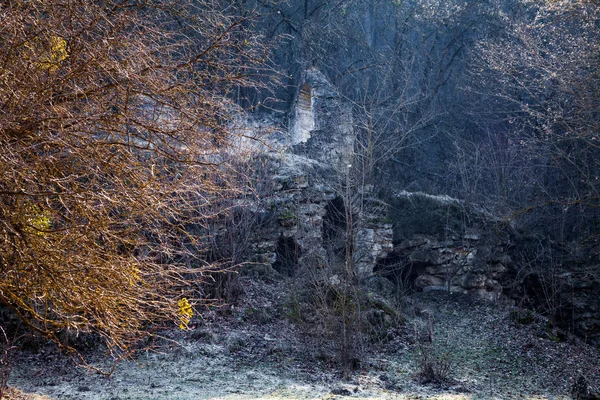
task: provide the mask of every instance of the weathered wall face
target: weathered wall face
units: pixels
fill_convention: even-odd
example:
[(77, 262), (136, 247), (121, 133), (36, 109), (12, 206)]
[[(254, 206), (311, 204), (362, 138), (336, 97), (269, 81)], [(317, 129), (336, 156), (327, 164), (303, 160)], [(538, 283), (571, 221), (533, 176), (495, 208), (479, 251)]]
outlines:
[(593, 273), (599, 269), (589, 255), (577, 254), (576, 249), (566, 249), (548, 240), (543, 242), (539, 236), (531, 237), (517, 233), (506, 223), (482, 211), (447, 196), (434, 196), (421, 193), (398, 192), (392, 202), (391, 216), (394, 223), (394, 248), (385, 259), (378, 261), (376, 272), (400, 283), (414, 286), (418, 291), (443, 290), (473, 295), (478, 298), (495, 301), (505, 296), (526, 307), (534, 308), (552, 318), (565, 330), (575, 333), (596, 345), (600, 345), (600, 277)]
[(507, 265), (511, 262), (510, 258), (504, 256), (496, 250), (495, 246), (488, 243), (480, 243), (476, 240), (457, 240), (441, 241), (425, 236), (417, 236), (410, 240), (404, 241), (394, 247), (394, 255), (410, 270), (410, 274), (414, 277), (414, 285), (423, 291), (440, 290), (473, 295), (478, 298), (493, 301), (499, 300), (503, 289), (500, 281), (508, 269)]
[(473, 295), (478, 298), (494, 301), (498, 300), (503, 292), (502, 282), (513, 261), (505, 254), (509, 243), (507, 235), (500, 235), (493, 233), (492, 226), (500, 223), (491, 217), (465, 206), (458, 201), (447, 196), (434, 196), (421, 193), (398, 192), (393, 200), (391, 214), (394, 225), (394, 248), (387, 258), (378, 263), (376, 268), (378, 273), (405, 285), (412, 285), (420, 291), (443, 290)]
[(553, 318), (561, 328), (577, 334), (592, 343), (600, 347), (600, 277), (599, 273), (600, 251), (581, 250), (579, 243), (563, 243), (555, 242), (537, 234), (514, 232), (512, 239), (514, 245), (510, 252), (518, 268), (512, 271), (518, 285), (513, 297), (518, 298), (526, 307), (534, 308)]
[(361, 220), (354, 228), (353, 260), (358, 277), (365, 278), (373, 274), (375, 263), (392, 250), (392, 230), (385, 210), (381, 207), (365, 208), (369, 211), (355, 209), (344, 190), (354, 155), (355, 134), (353, 125), (351, 107), (342, 100), (337, 92), (319, 71), (311, 69), (304, 73), (291, 118), (287, 151), (283, 153), (273, 153), (269, 156), (270, 168), (276, 172), (272, 179), (273, 187), (265, 206), (275, 217), (257, 233), (252, 245), (253, 261), (268, 264), (284, 275), (292, 276), (309, 268), (318, 268), (343, 263), (347, 236), (346, 211), (350, 212), (354, 221)]
[[(459, 202), (448, 197), (437, 197), (408, 193), (400, 194), (391, 215), (389, 206), (373, 197), (368, 188), (360, 188), (356, 194), (364, 200), (357, 207), (344, 188), (353, 161), (355, 136), (350, 108), (318, 70), (307, 70), (297, 96), (290, 126), (288, 152), (270, 155), (271, 170), (276, 171), (273, 181), (273, 190), (265, 207), (275, 216), (253, 239), (253, 260), (270, 265), (284, 275), (293, 276), (304, 268), (344, 263), (344, 251), (348, 233), (352, 235), (353, 264), (358, 276), (364, 280), (376, 273), (382, 273), (381, 267), (395, 260), (411, 267), (411, 278), (418, 288), (425, 290), (441, 289), (473, 294), (485, 299), (496, 300), (503, 290), (498, 280), (505, 271), (507, 260), (500, 255), (502, 246), (498, 243), (491, 243), (474, 228), (469, 232), (463, 232), (463, 222)], [(352, 215), (353, 233), (347, 231), (347, 211)], [(447, 220), (450, 209), (454, 213), (451, 223)], [(402, 202), (411, 207), (397, 207)], [(447, 236), (454, 229), (455, 234)]]
[(343, 174), (348, 171), (348, 167), (352, 162), (356, 137), (354, 131), (351, 106), (342, 100), (339, 94), (326, 79), (322, 73), (315, 69), (309, 69), (303, 75), (303, 82), (294, 105), (294, 110), (291, 122), (291, 141), (294, 153), (316, 160), (332, 168), (339, 173)]
[(280, 156), (273, 156), (271, 161), (275, 167), (276, 175), (272, 178), (274, 189), (264, 205), (273, 215), (269, 223), (256, 232), (252, 239), (252, 261), (270, 265), (280, 273), (289, 276), (294, 276), (303, 267), (315, 260), (325, 260), (325, 250), (323, 246), (323, 219), (327, 202), (336, 196), (334, 190), (323, 182), (322, 174), (327, 168), (316, 161), (292, 154), (288, 154)]
[[(523, 243), (505, 223), (484, 211), (447, 196), (438, 196), (397, 190), (387, 204), (375, 198), (370, 187), (360, 188), (352, 194), (345, 191), (354, 158), (354, 133), (351, 110), (320, 72), (313, 69), (306, 72), (299, 91), (289, 130), (277, 144), (288, 149), (264, 153), (273, 174), (269, 179), (272, 187), (257, 212), (273, 216), (253, 232), (251, 239), (251, 261), (271, 267), (284, 276), (299, 276), (315, 268), (333, 271), (345, 264), (345, 247), (352, 243), (352, 265), (358, 277), (365, 280), (376, 274), (422, 291), (439, 290), (463, 293), (495, 302), (504, 295), (512, 296), (520, 302), (529, 298), (532, 306), (543, 307), (547, 301), (548, 277), (555, 283), (552, 289), (553, 313), (564, 326), (596, 343), (600, 343), (600, 278), (587, 273), (585, 268), (575, 269), (568, 265), (560, 270), (548, 271), (544, 264), (520, 277), (531, 262), (518, 258), (529, 251), (518, 244)], [(352, 233), (348, 229), (348, 215), (353, 222)], [(358, 207), (355, 202), (356, 197), (363, 199)]]
[(311, 138), (312, 132), (315, 128), (315, 122), (314, 97), (316, 94), (314, 88), (308, 83), (304, 83), (301, 87), (296, 100), (295, 111), (292, 126), (290, 131), (291, 143), (293, 145), (297, 145), (301, 143), (306, 143)]

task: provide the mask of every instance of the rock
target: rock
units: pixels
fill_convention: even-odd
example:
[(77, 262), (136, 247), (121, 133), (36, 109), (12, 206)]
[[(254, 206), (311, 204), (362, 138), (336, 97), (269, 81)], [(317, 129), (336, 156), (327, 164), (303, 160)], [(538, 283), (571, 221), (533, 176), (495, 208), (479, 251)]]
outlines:
[(464, 239), (469, 240), (477, 241), (481, 239), (481, 238), (480, 234), (476, 233), (468, 233), (463, 236)]
[[(343, 100), (321, 72), (313, 68), (304, 72), (292, 114), (287, 148), (283, 151), (279, 142), (276, 152), (267, 152), (262, 156), (264, 171), (273, 171), (273, 176), (267, 178), (271, 183), (267, 204), (250, 204), (250, 208), (260, 209), (265, 216), (250, 237), (249, 259), (258, 263), (271, 266), (283, 276), (299, 277), (308, 270), (328, 266), (331, 270), (343, 268), (346, 263), (343, 250), (346, 245), (346, 207), (354, 208), (346, 193), (342, 193), (353, 160), (356, 135), (352, 120), (352, 106)], [(360, 221), (353, 245), (356, 271), (360, 279), (372, 277), (375, 264), (393, 250), (393, 231), (388, 214), (389, 206), (371, 195), (372, 186), (366, 184), (359, 195), (364, 202), (350, 212), (355, 222)], [(218, 234), (225, 237), (228, 231), (224, 230)]]
[(382, 277), (376, 276), (372, 276), (366, 281), (366, 285), (368, 289), (375, 293), (380, 294), (385, 297), (391, 297), (396, 289), (393, 283), (388, 279)]
[[(441, 277), (436, 276), (428, 274), (422, 274), (417, 277), (415, 281), (415, 285), (420, 288), (424, 289), (430, 287), (445, 288), (445, 280)], [(437, 290), (436, 288), (432, 290)]]
[(593, 393), (590, 389), (586, 379), (581, 374), (572, 386), (571, 391), (572, 398), (578, 400), (600, 400), (600, 394), (596, 393)]
[(291, 125), (291, 143), (294, 147), (294, 152), (321, 162), (340, 172), (347, 172), (352, 162), (354, 152), (355, 134), (352, 119), (352, 112), (350, 104), (343, 102), (337, 92), (321, 72), (314, 68), (312, 68), (304, 72), (301, 85), (295, 104)]
[(486, 281), (488, 280), (486, 276), (482, 274), (470, 273), (470, 272), (465, 274), (462, 278), (461, 286), (467, 289), (478, 289), (482, 288), (486, 286)]
[(335, 395), (344, 396), (350, 396), (352, 395), (352, 391), (342, 387), (336, 387), (338, 388), (334, 388), (331, 390), (331, 394)]
[[(509, 234), (488, 233), (488, 226), (498, 224), (498, 219), (448, 196), (440, 196), (402, 191), (396, 193), (391, 203), (391, 213), (393, 224), (395, 247), (385, 256), (397, 265), (405, 265), (395, 269), (385, 275), (393, 280), (402, 281), (411, 278), (415, 286), (425, 291), (436, 290), (448, 290), (472, 295), (477, 298), (495, 301), (500, 298), (503, 290), (500, 281), (507, 277), (512, 260), (504, 251), (508, 246)], [(383, 261), (381, 265), (392, 264), (391, 261)]]

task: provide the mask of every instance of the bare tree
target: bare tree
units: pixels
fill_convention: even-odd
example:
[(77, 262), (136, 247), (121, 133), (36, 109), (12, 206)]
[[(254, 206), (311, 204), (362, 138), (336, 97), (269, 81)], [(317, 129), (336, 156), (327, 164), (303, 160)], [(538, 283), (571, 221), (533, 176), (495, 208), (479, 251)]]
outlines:
[(572, 220), (574, 216), (567, 209), (595, 208), (600, 198), (598, 179), (600, 169), (597, 161), (599, 116), (597, 110), (600, 97), (600, 84), (597, 58), (600, 53), (598, 22), (600, 18), (597, 5), (592, 1), (549, 2), (523, 3), (521, 16), (504, 21), (507, 28), (504, 34), (496, 40), (482, 43), (479, 49), (483, 62), (475, 70), (486, 89), (502, 102), (505, 112), (510, 145), (522, 154), (521, 165), (536, 164), (528, 181), (537, 188), (527, 196), (529, 203), (522, 206), (541, 205), (558, 206), (559, 213)]
[(72, 352), (73, 348), (59, 341), (60, 331), (97, 333), (107, 342), (109, 353), (117, 359), (128, 356), (157, 321), (173, 321), (185, 330), (203, 296), (194, 289), (207, 271), (217, 267), (205, 259), (207, 223), (221, 211), (213, 205), (243, 189), (227, 158), (235, 141), (232, 118), (240, 110), (230, 97), (238, 88), (255, 86), (254, 77), (264, 69), (266, 50), (248, 28), (253, 20), (231, 14), (227, 2), (175, 0), (152, 2), (123, 0), (95, 1), (73, 0), (69, 1), (0, 1), (0, 303), (11, 308), (28, 326)]

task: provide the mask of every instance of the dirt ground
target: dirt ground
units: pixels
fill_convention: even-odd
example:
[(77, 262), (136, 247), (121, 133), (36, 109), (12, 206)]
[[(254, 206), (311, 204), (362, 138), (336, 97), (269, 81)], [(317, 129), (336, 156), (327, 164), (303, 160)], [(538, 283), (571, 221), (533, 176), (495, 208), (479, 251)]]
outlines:
[[(418, 293), (405, 298), (403, 304), (404, 319), (394, 335), (365, 345), (360, 365), (350, 378), (344, 380), (336, 368), (335, 359), (327, 356), (307, 327), (300, 327), (277, 312), (286, 301), (283, 288), (277, 283), (268, 284), (249, 280), (244, 283), (244, 304), (223, 313), (209, 312), (195, 329), (184, 333), (174, 330), (166, 335), (176, 342), (165, 341), (157, 352), (143, 352), (135, 360), (120, 363), (110, 378), (78, 368), (49, 345), (36, 354), (23, 353), (11, 375), (10, 385), (26, 393), (36, 393), (50, 399), (128, 400), (167, 399), (180, 400), (203, 399), (469, 399), (569, 399), (573, 382), (583, 375), (593, 391), (600, 389), (600, 351), (586, 345), (579, 339), (560, 332), (539, 315), (526, 313), (526, 317), (508, 304), (491, 304), (443, 292)], [(435, 359), (448, 361), (448, 379), (443, 383), (425, 383), (419, 374), (423, 354), (419, 331), (433, 327), (433, 337), (427, 345)], [(101, 366), (106, 361), (92, 357), (92, 361)]]

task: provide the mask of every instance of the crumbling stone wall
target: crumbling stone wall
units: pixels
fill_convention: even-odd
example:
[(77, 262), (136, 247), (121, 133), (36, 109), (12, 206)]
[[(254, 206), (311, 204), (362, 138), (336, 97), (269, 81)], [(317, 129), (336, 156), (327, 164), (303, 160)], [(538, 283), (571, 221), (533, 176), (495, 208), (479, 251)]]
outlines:
[(376, 268), (378, 273), (404, 285), (411, 285), (414, 289), (427, 291), (434, 290), (444, 290), (472, 295), (478, 298), (497, 301), (503, 293), (503, 283), (513, 260), (505, 253), (510, 244), (509, 236), (494, 228), (502, 224), (501, 221), (463, 204), (457, 200), (446, 196), (434, 196), (422, 193), (403, 192), (397, 192), (392, 202), (392, 218), (394, 222), (394, 246), (387, 258), (379, 262)]
[[(253, 261), (268, 264), (283, 274), (292, 276), (304, 268), (330, 264), (335, 261), (335, 241), (341, 240), (341, 245), (345, 246), (344, 231), (338, 226), (343, 216), (335, 215), (331, 205), (339, 201), (351, 208), (350, 202), (344, 203), (343, 183), (346, 179), (353, 161), (356, 136), (354, 130), (351, 107), (343, 101), (338, 93), (317, 69), (309, 69), (303, 75), (290, 120), (287, 151), (269, 154), (270, 168), (276, 172), (273, 178), (273, 190), (264, 206), (276, 216), (256, 234), (252, 244)], [(353, 216), (360, 219), (354, 239), (353, 249), (356, 253), (356, 267), (359, 277), (364, 278), (370, 276), (377, 261), (392, 250), (392, 229), (386, 214), (387, 210), (380, 207), (367, 208), (368, 211), (350, 210)]]
[(330, 167), (339, 174), (348, 173), (348, 167), (352, 162), (356, 137), (354, 130), (351, 106), (342, 100), (339, 94), (320, 71), (313, 68), (306, 71), (303, 75), (303, 80), (294, 107), (290, 123), (291, 129), (291, 141), (293, 153), (318, 161)]
[[(419, 290), (444, 290), (472, 295), (478, 298), (495, 301), (506, 294), (521, 301), (527, 297), (535, 301), (535, 272), (523, 277), (523, 261), (518, 259), (519, 240), (507, 224), (490, 214), (450, 197), (397, 191), (387, 205), (376, 198), (365, 187), (359, 194), (366, 199), (358, 210), (342, 191), (354, 157), (355, 136), (351, 109), (319, 71), (312, 69), (305, 72), (291, 116), (288, 131), (278, 136), (276, 151), (267, 151), (263, 154), (274, 174), (268, 178), (273, 188), (255, 209), (256, 215), (272, 215), (252, 233), (249, 260), (277, 270), (283, 276), (297, 276), (308, 269), (340, 263), (346, 240), (344, 215), (334, 215), (334, 208), (347, 208), (356, 224), (352, 242), (357, 276), (363, 279), (376, 275), (384, 276), (397, 283)], [(555, 299), (561, 304), (556, 309), (556, 317), (577, 333), (599, 344), (600, 332), (599, 304), (600, 278), (581, 269), (562, 267), (556, 274), (561, 284), (556, 286)]]

